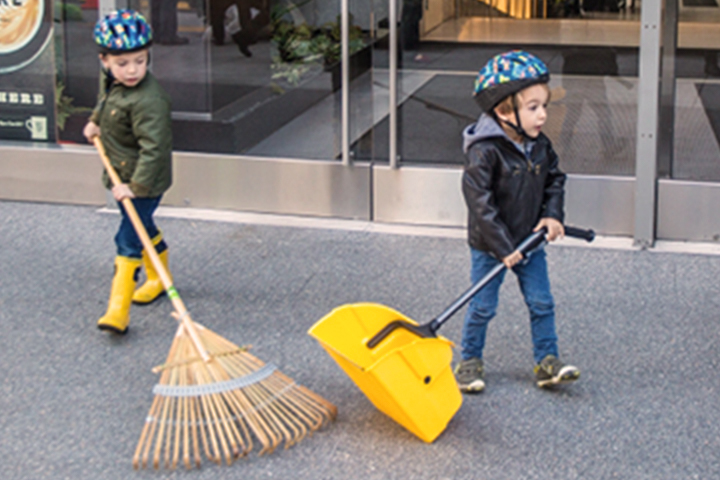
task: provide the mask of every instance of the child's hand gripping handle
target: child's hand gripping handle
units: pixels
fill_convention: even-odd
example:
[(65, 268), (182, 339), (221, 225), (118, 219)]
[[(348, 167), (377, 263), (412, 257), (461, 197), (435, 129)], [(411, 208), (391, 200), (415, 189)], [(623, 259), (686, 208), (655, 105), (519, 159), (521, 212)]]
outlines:
[[(201, 341), (187, 309), (172, 283), (171, 277), (158, 255), (152, 242), (130, 198), (123, 198), (122, 204), (142, 244), (144, 249), (157, 273), (173, 305), (177, 312), (180, 323), (180, 328), (185, 328), (189, 334), (200, 356), (207, 362), (211, 359)], [(99, 154), (113, 186), (122, 184), (120, 177), (112, 166), (99, 136), (94, 136), (93, 142)]]
[[(505, 269), (504, 263), (498, 263), (493, 269), (461, 295), (457, 300), (438, 316), (427, 324), (417, 325), (401, 320), (396, 320), (389, 323), (367, 342), (367, 346), (371, 349), (376, 346), (393, 331), (398, 328), (403, 328), (410, 331), (423, 338), (435, 337), (438, 329), (476, 294)], [(542, 228), (530, 235), (518, 245), (517, 249), (525, 258), (534, 250), (545, 243), (546, 228)], [(587, 230), (569, 226), (564, 227), (566, 236), (584, 239), (589, 242), (594, 241), (595, 234), (593, 230)]]

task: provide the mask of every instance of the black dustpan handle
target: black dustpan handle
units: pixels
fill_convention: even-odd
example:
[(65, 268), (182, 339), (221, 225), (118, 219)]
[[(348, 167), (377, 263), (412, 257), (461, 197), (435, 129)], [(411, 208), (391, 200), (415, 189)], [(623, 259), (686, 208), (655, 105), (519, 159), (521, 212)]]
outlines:
[[(415, 325), (403, 320), (396, 320), (389, 323), (367, 342), (367, 346), (372, 349), (376, 346), (393, 331), (398, 328), (404, 328), (423, 338), (435, 337), (438, 329), (459, 310), (477, 293), (505, 269), (504, 263), (499, 263), (487, 274), (473, 285), (439, 315), (428, 323), (421, 325)], [(547, 230), (543, 228), (527, 237), (517, 248), (524, 257), (544, 243)], [(567, 236), (584, 239), (589, 242), (593, 241), (595, 235), (593, 230), (586, 230), (569, 226), (564, 227)]]

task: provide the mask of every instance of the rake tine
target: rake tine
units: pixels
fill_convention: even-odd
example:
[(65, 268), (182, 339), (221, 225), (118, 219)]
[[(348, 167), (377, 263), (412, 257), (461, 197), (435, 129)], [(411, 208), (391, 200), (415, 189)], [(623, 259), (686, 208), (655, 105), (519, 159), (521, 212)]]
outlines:
[[(247, 395), (251, 402), (255, 411), (255, 413), (263, 419), (263, 424), (273, 433), (276, 440), (273, 443), (271, 452), (277, 447), (283, 438), (287, 439), (287, 432), (281, 424), (277, 420), (271, 409), (261, 408), (264, 402), (258, 398), (257, 387), (254, 385), (247, 389)], [(261, 455), (264, 452), (260, 452)]]
[(305, 436), (306, 431), (302, 425), (296, 423), (289, 417), (280, 400), (275, 401), (276, 397), (272, 392), (268, 390), (266, 385), (258, 386), (258, 391), (261, 392), (264, 398), (263, 402), (268, 404), (269, 410), (277, 420), (277, 424), (281, 427), (285, 435), (285, 448), (287, 448), (295, 443)]
[(209, 456), (212, 460), (219, 464), (222, 462), (222, 458), (215, 431), (215, 426), (213, 421), (213, 417), (210, 412), (211, 407), (208, 398), (205, 396), (200, 396), (200, 402), (202, 407), (203, 417), (204, 418), (210, 445), (212, 450), (212, 456)]
[(146, 468), (148, 466), (151, 448), (155, 440), (155, 436), (158, 429), (158, 419), (160, 416), (165, 398), (158, 396), (156, 397), (157, 403), (154, 409), (150, 413), (148, 419), (151, 424), (151, 428), (144, 450), (142, 460), (142, 468)]
[[(300, 435), (295, 439), (293, 443), (301, 441), (310, 432), (318, 428), (321, 423), (321, 417), (312, 418), (311, 412), (309, 412), (296, 403), (292, 395), (284, 395), (279, 399), (278, 408), (282, 409), (286, 417), (287, 421), (296, 424), (300, 430)], [(280, 397), (279, 393), (283, 393), (283, 389), (273, 390), (279, 394), (273, 394)]]
[(160, 402), (160, 397), (156, 396), (153, 400), (150, 411), (146, 420), (138, 443), (133, 458), (133, 468), (137, 471), (140, 467), (145, 468), (147, 464), (146, 458), (141, 461), (141, 455), (145, 442), (150, 443), (154, 432), (155, 422), (151, 419), (153, 419)]
[(211, 461), (216, 461), (210, 449), (210, 442), (207, 435), (206, 429), (203, 427), (204, 419), (202, 407), (202, 398), (193, 398), (194, 403), (197, 416), (197, 429), (199, 430), (201, 439), (205, 453), (206, 457)]
[(250, 429), (257, 437), (263, 447), (260, 452), (261, 456), (264, 452), (272, 451), (278, 443), (278, 439), (268, 428), (263, 418), (258, 415), (244, 391), (236, 390), (231, 393), (237, 403), (240, 405), (245, 419)]
[[(133, 465), (135, 469), (147, 467), (149, 452), (157, 424), (157, 419), (159, 414), (162, 401), (161, 397), (155, 396), (149, 413), (143, 428), (143, 430), (133, 458)], [(178, 349), (180, 329), (179, 329), (172, 343), (168, 356), (168, 360), (173, 359)], [(166, 383), (171, 375), (171, 371), (163, 371), (159, 380), (161, 384)], [(143, 444), (145, 444), (145, 449), (141, 459), (140, 455), (142, 450)]]
[(156, 440), (156, 446), (153, 458), (153, 467), (158, 470), (159, 467), (159, 460), (162, 447), (162, 438), (164, 437), (164, 433), (165, 427), (167, 423), (167, 414), (170, 402), (170, 398), (167, 397), (163, 398), (163, 403), (161, 417), (159, 421), (159, 426), (157, 435)]
[(226, 459), (229, 466), (234, 459), (240, 456), (240, 451), (236, 441), (233, 428), (231, 425), (231, 417), (225, 403), (223, 396), (220, 394), (213, 394), (212, 398), (214, 402), (216, 411), (219, 414), (218, 421), (220, 425), (226, 444)]
[[(264, 385), (257, 384), (253, 386), (257, 389), (260, 394), (264, 396), (256, 401), (260, 404), (271, 404), (271, 401), (277, 399), (278, 397), (271, 387), (270, 383), (274, 375), (270, 375), (264, 382), (260, 382)], [(241, 370), (235, 362), (225, 361), (226, 369), (233, 374), (241, 374)], [(306, 431), (304, 426), (301, 421), (299, 424), (301, 432), (296, 431), (296, 435), (292, 438), (304, 438)], [(268, 390), (268, 395), (262, 392), (262, 388)]]
[(187, 398), (182, 398), (183, 408), (183, 462), (188, 470), (191, 468), (190, 455), (190, 426), (189, 399)]
[(246, 456), (249, 450), (246, 441), (249, 436), (242, 411), (238, 407), (236, 399), (231, 395), (226, 392), (222, 394), (223, 399), (228, 410), (228, 414), (234, 421), (228, 423), (232, 429), (238, 444), (238, 456)]
[[(183, 441), (182, 434), (187, 425), (184, 406), (184, 398), (180, 397), (176, 399), (176, 414), (175, 435), (173, 455), (171, 468), (176, 470), (180, 454), (181, 445)], [(178, 384), (180, 386), (185, 386), (184, 383), (185, 378), (183, 374), (183, 369), (181, 368), (178, 372), (179, 379)]]

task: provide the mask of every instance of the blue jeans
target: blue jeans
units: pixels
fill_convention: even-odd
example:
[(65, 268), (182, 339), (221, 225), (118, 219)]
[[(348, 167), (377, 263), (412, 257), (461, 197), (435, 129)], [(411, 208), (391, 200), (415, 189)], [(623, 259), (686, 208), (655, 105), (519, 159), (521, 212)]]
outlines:
[[(550, 289), (545, 250), (540, 249), (535, 251), (526, 259), (512, 268), (518, 279), (520, 287), (529, 310), (534, 358), (537, 364), (548, 354), (558, 356), (557, 339), (555, 328), (554, 304)], [(488, 323), (495, 316), (498, 303), (499, 290), (507, 270), (504, 270), (471, 299), (464, 322), (462, 344), (462, 358), (466, 360), (474, 357), (482, 359)], [(499, 261), (488, 253), (471, 248), (472, 262), (471, 279), (474, 284), (487, 274)]]
[[(115, 237), (115, 241), (117, 248), (117, 255), (134, 258), (142, 258), (143, 246), (121, 202), (118, 202), (122, 217), (119, 229)], [(160, 202), (162, 196), (150, 198), (135, 198), (131, 200), (148, 234), (151, 239), (155, 238), (160, 232), (156, 226), (152, 217)], [(168, 248), (163, 239), (156, 247), (156, 252), (161, 253)]]

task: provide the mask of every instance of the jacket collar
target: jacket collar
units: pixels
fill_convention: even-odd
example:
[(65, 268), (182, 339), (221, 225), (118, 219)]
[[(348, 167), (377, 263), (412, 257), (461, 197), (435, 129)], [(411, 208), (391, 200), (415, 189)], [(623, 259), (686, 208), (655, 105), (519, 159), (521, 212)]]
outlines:
[(511, 139), (493, 117), (483, 112), (477, 122), (466, 127), (463, 133), (463, 152), (466, 153), (473, 144), (479, 141), (492, 138), (504, 138), (518, 150), (522, 154), (529, 157), (534, 146), (537, 141), (527, 140), (524, 143), (524, 147), (518, 144)]

